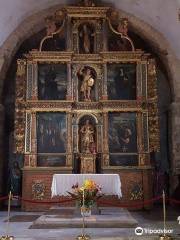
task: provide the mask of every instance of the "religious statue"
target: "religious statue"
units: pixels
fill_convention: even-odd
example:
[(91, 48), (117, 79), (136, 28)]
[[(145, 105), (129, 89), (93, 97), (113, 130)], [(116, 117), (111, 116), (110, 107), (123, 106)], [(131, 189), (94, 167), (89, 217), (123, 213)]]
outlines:
[(79, 39), (80, 37), (79, 45), (80, 53), (83, 53), (88, 54), (93, 53), (94, 49), (94, 30), (90, 25), (85, 23), (85, 24), (82, 25), (80, 30), (79, 33)]
[(94, 132), (95, 134), (94, 127), (90, 124), (89, 120), (86, 120), (85, 124), (81, 127), (80, 131), (81, 147), (81, 152), (84, 153), (94, 153), (95, 149), (94, 147), (95, 143), (94, 138)]
[(80, 0), (79, 3), (80, 6), (89, 7), (94, 7), (95, 5), (94, 1), (92, 0)]
[(80, 90), (83, 94), (83, 97), (85, 101), (91, 101), (91, 90), (94, 85), (95, 80), (93, 76), (92, 77), (91, 69), (89, 68), (80, 68), (78, 72), (78, 75), (82, 77), (82, 82)]

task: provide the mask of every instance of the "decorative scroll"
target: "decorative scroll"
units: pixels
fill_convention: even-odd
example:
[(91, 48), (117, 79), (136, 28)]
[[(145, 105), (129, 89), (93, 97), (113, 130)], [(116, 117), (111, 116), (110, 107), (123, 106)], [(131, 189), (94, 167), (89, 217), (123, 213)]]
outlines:
[(155, 152), (160, 150), (160, 142), (159, 123), (158, 113), (157, 100), (157, 85), (156, 70), (156, 66), (155, 59), (151, 59), (149, 60), (148, 69), (148, 101), (149, 119), (149, 137), (150, 143), (149, 141), (150, 146), (150, 150), (151, 152), (153, 151)]

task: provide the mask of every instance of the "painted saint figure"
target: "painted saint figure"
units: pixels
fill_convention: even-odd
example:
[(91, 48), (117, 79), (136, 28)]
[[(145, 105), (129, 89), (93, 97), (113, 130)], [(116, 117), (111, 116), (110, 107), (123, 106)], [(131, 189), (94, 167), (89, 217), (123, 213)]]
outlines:
[(81, 86), (80, 91), (81, 92), (83, 93), (83, 97), (85, 101), (91, 101), (91, 90), (94, 85), (95, 80), (94, 79), (91, 73), (91, 70), (88, 68), (84, 69), (80, 68), (77, 75), (82, 76), (82, 82)]
[(93, 126), (89, 123), (89, 120), (86, 120), (86, 123), (82, 126), (80, 130), (81, 146), (81, 152), (86, 153), (90, 153), (91, 151), (92, 144), (93, 146), (94, 144), (94, 130)]

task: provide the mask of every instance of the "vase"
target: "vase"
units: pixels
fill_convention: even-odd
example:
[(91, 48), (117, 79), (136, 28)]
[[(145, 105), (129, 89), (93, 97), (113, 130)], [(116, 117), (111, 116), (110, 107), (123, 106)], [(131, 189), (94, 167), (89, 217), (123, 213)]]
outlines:
[(85, 207), (81, 207), (81, 215), (85, 217), (90, 217), (91, 215), (91, 208), (89, 207), (83, 206)]

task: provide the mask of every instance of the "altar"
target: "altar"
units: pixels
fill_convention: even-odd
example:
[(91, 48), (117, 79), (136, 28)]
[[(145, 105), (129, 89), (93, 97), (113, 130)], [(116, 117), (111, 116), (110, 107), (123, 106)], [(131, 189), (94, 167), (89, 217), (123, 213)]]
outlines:
[(102, 189), (102, 193), (105, 195), (114, 195), (119, 197), (117, 198), (122, 198), (121, 187), (121, 183), (120, 178), (118, 174), (54, 174), (53, 177), (51, 188), (51, 195), (52, 197), (59, 196), (65, 196), (70, 195), (67, 193), (72, 191), (72, 186), (76, 184), (80, 185), (81, 187), (84, 181), (85, 180), (90, 179), (96, 182), (96, 184), (100, 185)]

